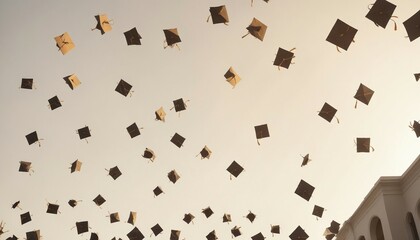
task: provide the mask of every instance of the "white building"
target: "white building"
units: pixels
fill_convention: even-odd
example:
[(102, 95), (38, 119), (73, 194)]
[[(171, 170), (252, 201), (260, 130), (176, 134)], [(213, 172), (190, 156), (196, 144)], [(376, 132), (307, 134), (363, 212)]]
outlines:
[(394, 177), (382, 177), (376, 182), (374, 186), (350, 218), (345, 222), (337, 235), (337, 240), (419, 240), (420, 230), (420, 154), (409, 168), (404, 172), (402, 176)]

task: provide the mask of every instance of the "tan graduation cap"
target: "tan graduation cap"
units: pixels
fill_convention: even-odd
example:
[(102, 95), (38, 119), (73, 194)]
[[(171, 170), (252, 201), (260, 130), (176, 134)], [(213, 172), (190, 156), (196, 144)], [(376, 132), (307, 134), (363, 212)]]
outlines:
[(129, 217), (127, 222), (133, 225), (134, 225), (136, 221), (137, 213), (132, 211), (130, 211)]
[(59, 51), (61, 51), (63, 55), (67, 54), (70, 50), (72, 50), (75, 46), (70, 36), (67, 32), (55, 37), (56, 45), (58, 47)]
[(71, 167), (71, 173), (76, 172), (74, 171), (79, 171), (81, 170), (82, 162), (78, 160), (77, 160), (72, 163), (70, 169)]
[(63, 78), (65, 81), (69, 86), (73, 91), (74, 89), (74, 88), (78, 87), (81, 83), (79, 79), (75, 74), (70, 74), (72, 75), (69, 75)]
[(91, 31), (98, 29), (96, 30), (100, 30), (102, 35), (109, 31), (113, 30), (112, 29), (110, 22), (106, 14), (101, 14), (103, 15), (96, 15), (95, 18), (97, 22), (97, 23), (96, 27)]
[(159, 109), (155, 111), (155, 119), (159, 121), (165, 122), (166, 113), (163, 108), (164, 107), (160, 107)]
[(225, 72), (224, 76), (227, 82), (229, 82), (232, 86), (233, 88), (239, 83), (241, 79), (240, 77), (231, 66), (226, 73)]
[(248, 31), (248, 33), (241, 38), (243, 38), (250, 34), (261, 41), (263, 41), (267, 28), (267, 26), (256, 18), (253, 18), (253, 19), (250, 25), (246, 28)]

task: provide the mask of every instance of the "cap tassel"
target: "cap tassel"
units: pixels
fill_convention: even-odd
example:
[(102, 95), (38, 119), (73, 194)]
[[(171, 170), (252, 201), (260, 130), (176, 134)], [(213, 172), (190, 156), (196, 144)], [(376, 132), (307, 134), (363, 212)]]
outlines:
[(357, 107), (358, 101), (356, 100), (354, 108), (357, 109)]
[(372, 152), (376, 151), (374, 150), (376, 149), (372, 146), (369, 147), (372, 149)]
[(394, 22), (394, 31), (397, 31), (397, 24), (395, 20), (393, 19), (392, 18), (399, 18), (396, 16), (392, 16), (391, 19), (390, 20)]
[(167, 42), (165, 39), (163, 43), (164, 49), (166, 49), (168, 47)]
[(374, 4), (369, 4), (368, 7), (369, 11), (371, 8)]
[(257, 142), (260, 147), (260, 143), (258, 139), (257, 138)]
[(340, 53), (342, 52), (340, 51), (338, 46), (336, 46), (337, 51)]
[(335, 116), (336, 119), (338, 124), (340, 123), (339, 119), (337, 119), (339, 118)]
[(207, 22), (209, 22), (211, 15), (209, 15), (206, 21)]
[(250, 32), (249, 32), (243, 36), (241, 37), (244, 38), (250, 34)]

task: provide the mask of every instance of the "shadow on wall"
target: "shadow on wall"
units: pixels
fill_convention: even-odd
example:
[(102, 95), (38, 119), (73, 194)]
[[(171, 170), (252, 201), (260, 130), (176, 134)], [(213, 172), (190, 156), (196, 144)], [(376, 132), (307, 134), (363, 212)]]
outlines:
[(371, 239), (374, 240), (385, 240), (381, 221), (378, 217), (374, 217), (371, 221), (370, 227), (370, 231)]

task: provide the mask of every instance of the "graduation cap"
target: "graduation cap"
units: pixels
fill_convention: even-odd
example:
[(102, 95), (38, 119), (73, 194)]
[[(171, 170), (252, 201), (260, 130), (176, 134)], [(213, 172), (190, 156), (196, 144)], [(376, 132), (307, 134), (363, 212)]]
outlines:
[(171, 142), (177, 146), (177, 147), (181, 148), (181, 147), (183, 144), (185, 140), (186, 139), (177, 133), (175, 133), (175, 135), (171, 138)]
[(132, 87), (132, 85), (131, 85), (122, 79), (121, 79), (117, 86), (115, 90), (116, 91), (123, 95), (123, 96), (127, 96), (129, 94)]
[(248, 31), (249, 32), (245, 35), (241, 37), (243, 38), (245, 37), (249, 34), (262, 41), (263, 41), (267, 28), (267, 26), (254, 17), (250, 25), (246, 28)]
[(280, 234), (280, 226), (278, 225), (271, 225), (271, 232), (274, 237), (274, 234)]
[(414, 74), (416, 81), (419, 81), (420, 77), (420, 73), (415, 73), (417, 74)]
[(255, 127), (255, 132), (258, 144), (259, 145), (260, 145), (259, 140), (260, 139), (268, 137), (270, 137), (269, 131), (268, 129), (268, 125), (266, 124), (262, 124), (264, 125), (255, 126), (254, 129)]
[(171, 230), (170, 240), (179, 240), (180, 235), (181, 231), (177, 230)]
[(160, 121), (165, 122), (165, 118), (166, 114), (163, 108), (164, 107), (160, 107), (159, 109), (155, 111), (155, 120), (159, 120)]
[(58, 212), (59, 206), (60, 205), (48, 203), (48, 205), (46, 213), (55, 214), (57, 214), (59, 211)]
[(295, 189), (295, 193), (304, 199), (308, 201), (309, 201), (312, 195), (315, 188), (303, 180), (301, 180), (296, 190)]
[(236, 226), (232, 228), (231, 231), (232, 235), (235, 237), (237, 237), (241, 235), (240, 227)]
[(253, 223), (254, 219), (255, 221), (256, 215), (250, 211), (249, 212), (246, 216), (247, 219), (252, 223)]
[(411, 42), (420, 37), (420, 10), (415, 13), (415, 14), (405, 21), (403, 23), (409, 38), (410, 42)]
[(301, 167), (306, 166), (307, 165), (309, 161), (311, 161), (310, 157), (309, 159), (309, 154), (307, 154), (301, 158), (303, 158), (301, 165)]
[(372, 149), (373, 152), (374, 150), (374, 148), (370, 146), (370, 138), (356, 138), (357, 152), (370, 152), (371, 147)]
[(5, 240), (18, 240), (18, 239), (14, 234), (12, 237), (9, 237)]
[(12, 209), (13, 209), (17, 208), (22, 209), (19, 207), (20, 201), (17, 201), (12, 205)]
[(214, 213), (210, 207), (208, 207), (204, 209), (203, 208), (202, 213), (207, 217), (205, 218), (209, 218), (212, 214), (213, 216), (213, 212)]
[(174, 170), (173, 170), (171, 171), (167, 174), (167, 175), (170, 181), (175, 184), (178, 180), (180, 177), (178, 173)]
[(331, 43), (337, 46), (337, 51), (339, 51), (340, 53), (339, 47), (345, 50), (347, 50), (349, 47), (354, 38), (354, 37), (358, 30), (350, 26), (339, 19), (337, 19), (335, 23), (326, 40)]
[(409, 124), (411, 125), (409, 126), (415, 133), (418, 139), (420, 136), (420, 124), (419, 122), (414, 120), (413, 124)]
[(135, 228), (127, 234), (127, 237), (131, 240), (140, 240), (144, 239), (144, 236), (137, 227), (133, 227)]
[(110, 219), (110, 223), (112, 223), (119, 222), (120, 220), (119, 214), (120, 213), (117, 212), (113, 213), (109, 215)]
[(149, 159), (153, 162), (155, 160), (156, 156), (154, 153), (154, 151), (148, 148), (147, 147), (144, 151), (144, 152), (142, 156), (145, 158)]
[(124, 33), (127, 44), (128, 45), (141, 45), (141, 40), (142, 38), (135, 27), (125, 32)]
[(151, 229), (154, 235), (156, 236), (161, 233), (163, 232), (163, 230), (159, 224), (155, 224), (157, 225), (154, 225)]
[(57, 96), (55, 96), (53, 97), (48, 100), (49, 104), (49, 106), (51, 109), (52, 110), (53, 110), (62, 106), (61, 102)]
[(226, 73), (225, 72), (224, 76), (227, 82), (228, 82), (232, 85), (233, 89), (240, 80), (241, 80), (240, 76), (236, 73), (232, 67), (230, 67)]
[(19, 172), (29, 172), (31, 169), (31, 164), (33, 163), (29, 162), (21, 161), (20, 162)]
[(33, 89), (33, 79), (31, 78), (22, 78), (21, 84), (21, 88), (24, 89)]
[(72, 199), (68, 201), (68, 204), (72, 207), (73, 207), (74, 209), (75, 205), (76, 207), (79, 201)]
[(184, 216), (183, 221), (187, 223), (188, 225), (191, 221), (192, 223), (192, 220), (196, 217), (190, 213), (186, 214), (184, 214)]
[(83, 221), (81, 222), (76, 222), (76, 226), (77, 232), (78, 234), (82, 234), (89, 231), (89, 228), (88, 221)]
[(92, 29), (92, 31), (96, 29), (100, 30), (102, 35), (109, 31), (113, 30), (112, 29), (110, 21), (108, 19), (107, 15), (103, 14), (104, 15), (96, 15), (95, 18), (97, 22), (97, 23), (96, 27)]
[(216, 235), (216, 233), (214, 229), (213, 231), (212, 231), (206, 236), (207, 240), (217, 240), (218, 238)]
[(227, 213), (224, 214), (222, 220), (223, 218), (223, 222), (231, 222), (232, 221), (231, 216), (230, 214), (225, 214)]
[[(321, 110), (319, 111), (318, 115), (323, 118), (329, 122), (333, 119), (337, 111), (336, 109), (327, 103), (325, 102)], [(338, 118), (336, 118), (337, 120), (337, 122), (339, 122)]]
[[(251, 0), (251, 8), (253, 5), (253, 1), (255, 0)], [(262, 0), (267, 3), (270, 1), (268, 0)]]
[(337, 222), (333, 220), (330, 224), (330, 227), (328, 229), (331, 233), (336, 234), (338, 234), (340, 228), (340, 224)]
[(186, 110), (186, 104), (182, 98), (178, 99), (173, 101), (174, 107), (170, 109), (173, 110), (171, 109), (175, 108), (175, 111), (178, 112), (185, 110)]
[(245, 169), (235, 161), (233, 161), (229, 166), (227, 169), (228, 172), (232, 175), (236, 177), (238, 177), (240, 173)]
[(367, 18), (374, 22), (376, 26), (381, 26), (382, 28), (386, 28), (386, 26), (390, 20), (394, 21), (394, 29), (397, 30), (396, 24), (394, 20), (390, 19), (393, 17), (392, 15), (396, 7), (397, 6), (385, 0), (376, 0), (376, 1), (372, 6), (366, 16), (366, 18)]
[(314, 205), (314, 206), (313, 210), (312, 215), (317, 216), (317, 217), (322, 218), (323, 212), (324, 212), (324, 208), (317, 205)]
[(171, 29), (167, 29), (163, 30), (165, 37), (165, 41), (167, 44), (168, 45), (163, 48), (166, 48), (167, 46), (174, 47), (172, 46), (177, 46), (179, 50), (179, 48), (177, 43), (181, 42), (181, 40), (178, 33), (177, 28), (173, 28)]
[[(220, 5), (222, 6), (210, 7), (209, 12), (210, 10), (210, 12), (213, 24), (223, 23), (226, 24), (230, 21), (229, 20), (227, 10), (225, 5)], [(207, 22), (209, 20), (208, 18)]]
[(99, 240), (98, 234), (96, 233), (91, 233), (91, 235), (90, 240)]
[(78, 160), (74, 161), (71, 165), (70, 170), (71, 168), (71, 173), (76, 172), (74, 171), (79, 171), (81, 170), (82, 162)]
[(3, 231), (5, 224), (5, 222), (4, 224), (2, 220), (0, 223), (0, 235), (1, 235), (6, 232), (8, 231)]
[(55, 37), (56, 45), (58, 47), (59, 51), (61, 51), (64, 56), (66, 54), (75, 47), (75, 45), (72, 40), (70, 36), (67, 32)]
[(261, 232), (259, 232), (259, 233), (251, 237), (252, 240), (264, 240), (265, 238)]
[(93, 202), (98, 206), (101, 206), (102, 204), (106, 202), (106, 201), (100, 194), (94, 199), (93, 198)]
[(27, 223), (31, 221), (32, 219), (29, 211), (20, 215), (21, 223), (22, 225)]
[(39, 240), (41, 239), (40, 230), (33, 230), (35, 231), (26, 232), (26, 240)]
[(134, 225), (136, 221), (137, 213), (132, 211), (130, 211), (129, 217), (127, 222), (133, 225)]
[(26, 136), (27, 141), (29, 145), (33, 145), (32, 144), (37, 142), (40, 145), (38, 146), (42, 146), (40, 144), (40, 140), (42, 139), (39, 139), (36, 131), (33, 132), (27, 135)]
[(291, 63), (292, 63), (292, 59), (295, 57), (293, 51), (296, 49), (294, 48), (289, 51), (285, 50), (286, 49), (279, 48), (276, 55), (273, 65), (278, 66), (279, 71), (281, 66), (282, 67), (288, 69)]
[(155, 197), (161, 194), (162, 192), (163, 194), (163, 190), (158, 186), (153, 190)]
[(207, 158), (208, 160), (210, 157), (212, 152), (211, 151), (207, 146), (203, 146), (205, 147), (200, 151), (201, 159)]
[(122, 175), (122, 174), (118, 167), (116, 166), (114, 167), (113, 167), (106, 171), (110, 172), (109, 173), (109, 177), (110, 176), (115, 180)]
[(128, 128), (127, 126), (127, 130), (131, 138), (133, 138), (139, 135), (140, 135), (140, 131), (137, 125), (135, 124), (137, 123), (135, 123), (131, 124)]
[(90, 137), (91, 137), (91, 135), (90, 130), (88, 126), (85, 126), (85, 127), (78, 129), (78, 134), (80, 139), (84, 139)]
[[(354, 97), (356, 99), (367, 105), (368, 105), (374, 93), (374, 91), (362, 84), (360, 84), (358, 89)], [(356, 100), (355, 108), (357, 108), (357, 102)]]
[(290, 240), (291, 239), (292, 240), (305, 240), (309, 237), (303, 229), (299, 226), (289, 235)]
[(78, 77), (74, 74), (67, 76), (63, 78), (65, 81), (69, 86), (72, 90), (81, 84), (80, 79), (79, 81)]

